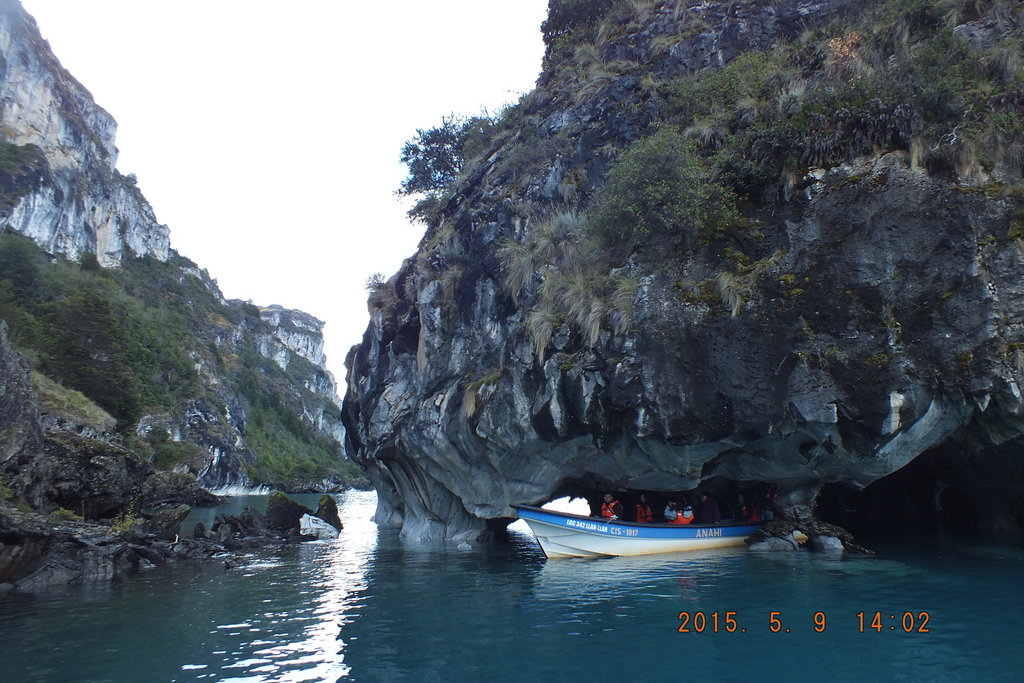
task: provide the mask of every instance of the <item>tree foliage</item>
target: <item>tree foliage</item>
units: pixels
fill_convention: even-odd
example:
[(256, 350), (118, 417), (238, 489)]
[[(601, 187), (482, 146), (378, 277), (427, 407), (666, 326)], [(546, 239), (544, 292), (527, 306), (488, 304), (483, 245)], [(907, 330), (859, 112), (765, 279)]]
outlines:
[(715, 236), (739, 218), (735, 196), (732, 190), (709, 179), (701, 159), (694, 152), (693, 145), (673, 127), (666, 126), (652, 136), (643, 139), (624, 153), (606, 175), (605, 182), (594, 198), (594, 221), (607, 237), (643, 240), (653, 234), (676, 234), (682, 236)]
[(443, 205), (445, 192), (457, 181), (467, 163), (487, 152), (495, 128), (501, 115), (493, 117), (485, 112), (479, 116), (463, 117), (453, 114), (443, 118), (440, 126), (428, 129), (417, 129), (416, 135), (403, 146), (400, 161), (408, 166), (408, 174), (397, 193), (404, 195), (420, 195), (420, 200), (410, 212), (410, 217), (420, 218), (433, 214)]
[(615, 0), (549, 0), (548, 18), (543, 22), (541, 28), (546, 42), (550, 44), (551, 42), (575, 29), (592, 26), (615, 4)]
[(141, 415), (142, 401), (136, 377), (131, 371), (131, 359), (125, 332), (108, 301), (93, 290), (86, 290), (63, 299), (58, 305), (52, 317), (53, 335), (47, 349), (49, 370), (62, 379), (65, 385), (86, 394), (117, 419), (120, 425), (134, 424)]
[(417, 129), (416, 135), (403, 146), (400, 161), (407, 165), (409, 170), (407, 178), (402, 182), (400, 192), (406, 195), (431, 192), (444, 189), (458, 177), (465, 160), (463, 153), (463, 129), (466, 122), (453, 114), (443, 118), (440, 126), (428, 129)]

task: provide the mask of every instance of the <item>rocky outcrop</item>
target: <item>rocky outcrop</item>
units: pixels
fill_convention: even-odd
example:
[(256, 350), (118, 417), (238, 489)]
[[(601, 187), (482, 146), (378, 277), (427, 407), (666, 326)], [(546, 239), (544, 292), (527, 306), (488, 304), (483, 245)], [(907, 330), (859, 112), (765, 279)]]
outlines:
[(223, 504), (224, 499), (201, 487), (193, 475), (181, 472), (156, 471), (150, 475), (142, 482), (140, 503), (140, 507), (148, 509), (162, 509), (183, 504), (193, 507), (211, 507)]
[[(40, 423), (38, 407), (31, 385), (29, 367), (23, 356), (14, 349), (8, 338), (8, 327), (5, 321), (0, 320), (0, 471), (6, 475), (28, 461), (43, 447), (43, 433)], [(7, 487), (5, 475), (0, 483)]]
[(0, 590), (37, 591), (59, 586), (108, 581), (126, 573), (184, 560), (228, 557), (227, 548), (208, 539), (181, 538), (180, 523), (190, 510), (187, 506), (160, 513), (145, 523), (137, 521), (124, 529), (78, 521), (53, 520), (36, 513), (21, 511), (0, 502)]
[[(200, 487), (192, 475), (156, 472), (152, 464), (120, 446), (71, 432), (49, 431), (44, 433), (27, 363), (8, 341), (6, 323), (0, 319), (0, 589), (35, 590), (57, 585), (107, 580), (128, 570), (185, 558), (205, 557), (224, 552), (224, 547), (205, 541), (178, 542), (179, 525), (190, 508), (182, 502), (212, 505), (221, 501)], [(135, 516), (144, 507), (176, 507), (173, 511), (157, 512), (144, 529), (133, 529)]]
[(322, 397), (339, 410), (330, 412), (323, 410), (304, 410), (303, 415), (322, 432), (330, 435), (339, 442), (344, 442), (344, 427), (340, 419), (341, 399), (338, 394), (335, 378), (326, 368), (323, 332), (324, 322), (304, 312), (273, 305), (259, 310), (262, 320), (270, 326), (271, 334), (259, 337), (258, 348), (262, 356), (274, 360), (282, 370), (287, 370), (295, 355), (313, 366), (298, 375), (303, 386), (312, 393)]
[(91, 520), (111, 518), (124, 513), (141, 498), (143, 481), (154, 472), (154, 467), (135, 453), (108, 443), (60, 432), (49, 434), (43, 453), (28, 467), (19, 472), (19, 480), (26, 481), (21, 494), (34, 509), (45, 510), (63, 508)]
[[(622, 77), (606, 76), (588, 91), (539, 90), (523, 100), (529, 130), (511, 131), (450, 190), (448, 204), (435, 216), (418, 251), (371, 301), (371, 325), (350, 358), (344, 416), (351, 450), (379, 491), (378, 524), (402, 528), (402, 537), (463, 539), (481, 536), (512, 519), (511, 503), (539, 504), (567, 494), (592, 498), (607, 490), (665, 495), (706, 487), (721, 498), (773, 481), (781, 486), (780, 509), (809, 508), (824, 486), (859, 491), (922, 458), (929, 474), (915, 485), (957, 492), (978, 529), (996, 520), (1001, 533), (1021, 533), (1024, 480), (999, 476), (998, 471), (1020, 472), (1019, 448), (1024, 442), (1024, 290), (1019, 279), (1024, 253), (1013, 197), (943, 170), (917, 168), (907, 152), (883, 150), (793, 177), (786, 202), (746, 209), (757, 230), (723, 244), (712, 239), (657, 243), (638, 250), (613, 273), (636, 281), (628, 326), (602, 325), (591, 344), (564, 317), (552, 316), (550, 337), (540, 344), (528, 331), (538, 291), (555, 266), (537, 267), (520, 298), (504, 286), (500, 247), (528, 242), (543, 217), (578, 206), (577, 187), (607, 171), (606, 148), (640, 138), (658, 118), (658, 103), (644, 91), (643, 79), (722, 65), (746, 50), (783, 42), (792, 30), (831, 19), (851, 3), (684, 3), (686, 12), (658, 9), (624, 38), (605, 41), (602, 60), (633, 59), (642, 65)], [(511, 175), (506, 159), (549, 153), (531, 174)], [(659, 51), (657, 36), (689, 36)], [(673, 22), (688, 21), (686, 13), (701, 15), (690, 32)], [(654, 268), (643, 260), (659, 247), (664, 250)], [(751, 257), (741, 268), (729, 264), (739, 251)], [(950, 497), (935, 496), (936, 511)]]
[(0, 209), (7, 226), (32, 238), (45, 249), (78, 260), (83, 253), (95, 254), (101, 266), (118, 266), (127, 254), (150, 255), (165, 261), (169, 253), (169, 228), (158, 223), (152, 210), (131, 179), (120, 175), (116, 170), (117, 150), (115, 146), (116, 121), (93, 101), (91, 94), (62, 68), (39, 33), (35, 22), (16, 0), (0, 1), (0, 54), (5, 55), (0, 65), (0, 117), (6, 141), (17, 145), (32, 145), (41, 150), (46, 164), (14, 206)]
[[(200, 523), (194, 531), (196, 538), (212, 539), (228, 548), (235, 549), (258, 547), (271, 543), (286, 543), (316, 540), (330, 540), (336, 538), (343, 527), (338, 517), (336, 504), (331, 496), (324, 496), (316, 513), (280, 492), (274, 492), (269, 499), (266, 516), (249, 506), (239, 515), (221, 515), (211, 530), (207, 530)], [(333, 503), (333, 516), (330, 510)]]
[[(324, 351), (324, 341), (322, 335), (324, 322), (304, 312), (286, 309), (280, 306), (274, 305), (260, 309), (261, 318), (274, 330), (273, 339), (299, 356), (318, 366), (323, 366), (326, 362)], [(287, 369), (289, 357), (278, 350), (273, 350), (268, 346), (266, 351), (262, 351), (264, 356), (274, 359), (283, 369)]]
[[(169, 413), (145, 416), (138, 425), (135, 432), (144, 437), (154, 429), (165, 429), (173, 441), (196, 444), (207, 453), (202, 457), (182, 462), (178, 469), (194, 474), (205, 488), (218, 489), (239, 485), (272, 484), (297, 492), (309, 491), (320, 492), (344, 490), (347, 486), (344, 478), (308, 478), (302, 481), (252, 482), (247, 474), (247, 466), (258, 457), (245, 438), (251, 403), (256, 396), (240, 396), (225, 368), (225, 359), (238, 360), (255, 357), (271, 361), (281, 372), (260, 369), (259, 373), (273, 382), (272, 388), (264, 391), (276, 394), (276, 399), (317, 431), (340, 445), (345, 437), (340, 415), (340, 400), (333, 375), (326, 368), (322, 334), (323, 322), (303, 312), (275, 306), (259, 309), (242, 301), (225, 301), (224, 305), (233, 312), (250, 310), (259, 315), (240, 315), (236, 324), (223, 317), (211, 319), (208, 328), (195, 331), (196, 336), (207, 343), (196, 347), (191, 354), (204, 385), (211, 387), (219, 401), (212, 401), (207, 397), (195, 399)], [(202, 281), (220, 296), (215, 285), (204, 272)]]

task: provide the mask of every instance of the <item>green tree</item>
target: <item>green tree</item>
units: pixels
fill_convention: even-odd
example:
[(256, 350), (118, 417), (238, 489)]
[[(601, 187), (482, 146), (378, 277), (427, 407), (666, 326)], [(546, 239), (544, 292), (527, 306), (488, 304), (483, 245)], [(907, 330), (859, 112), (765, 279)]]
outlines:
[(0, 280), (8, 281), (9, 290), (18, 301), (26, 301), (34, 296), (34, 291), (39, 279), (39, 256), (40, 250), (30, 238), (15, 234), (7, 234), (0, 242)]
[(541, 29), (544, 35), (544, 39), (549, 45), (576, 29), (592, 27), (614, 4), (616, 0), (549, 0), (548, 18), (543, 22)]
[(90, 397), (117, 419), (122, 428), (137, 421), (143, 407), (137, 380), (130, 368), (123, 328), (107, 300), (89, 289), (67, 297), (59, 303), (52, 319), (52, 339), (47, 356), (49, 373), (59, 377), (65, 385), (80, 391)]
[(417, 129), (415, 136), (404, 144), (400, 159), (410, 169), (407, 178), (402, 182), (400, 192), (407, 195), (432, 192), (445, 189), (457, 178), (464, 164), (463, 148), (465, 120), (453, 114), (443, 118), (440, 127), (425, 129)]

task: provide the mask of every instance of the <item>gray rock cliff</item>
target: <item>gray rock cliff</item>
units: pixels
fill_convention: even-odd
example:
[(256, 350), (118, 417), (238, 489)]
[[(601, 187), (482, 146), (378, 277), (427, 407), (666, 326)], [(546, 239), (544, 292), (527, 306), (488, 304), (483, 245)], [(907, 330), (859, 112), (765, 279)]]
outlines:
[[(922, 168), (908, 151), (890, 143), (826, 164), (806, 163), (771, 202), (744, 209), (757, 229), (728, 243), (716, 238), (638, 248), (611, 273), (636, 282), (627, 325), (603, 322), (590, 344), (562, 312), (543, 342), (529, 332), (554, 267), (537, 267), (518, 296), (509, 293), (501, 250), (535, 243), (544, 215), (579, 208), (608, 168), (608, 150), (648, 135), (667, 103), (651, 95), (651, 82), (719, 68), (751, 50), (769, 50), (848, 12), (851, 2), (665, 3), (611, 31), (612, 38), (576, 49), (575, 59), (598, 53), (593, 79), (573, 90), (550, 62), (538, 88), (520, 103), (523, 127), (511, 129), (451, 188), (415, 255), (370, 299), (371, 325), (351, 355), (344, 417), (351, 451), (379, 490), (378, 523), (398, 527), (406, 538), (462, 539), (483, 536), (512, 519), (512, 503), (540, 504), (567, 494), (595, 499), (608, 490), (665, 495), (707, 488), (722, 498), (772, 482), (781, 486), (783, 507), (853, 495), (883, 480), (904, 487), (879, 503), (875, 514), (895, 513), (895, 498), (919, 496), (927, 513), (942, 519), (942, 503), (991, 533), (1019, 534), (1022, 524), (1024, 417), (1021, 386), (1024, 376), (1024, 250), (1015, 200), (980, 177), (966, 178), (947, 168)], [(612, 72), (614, 60), (632, 60), (624, 76)], [(1006, 180), (1020, 185), (1020, 166)], [(732, 268), (740, 250), (750, 259)]]

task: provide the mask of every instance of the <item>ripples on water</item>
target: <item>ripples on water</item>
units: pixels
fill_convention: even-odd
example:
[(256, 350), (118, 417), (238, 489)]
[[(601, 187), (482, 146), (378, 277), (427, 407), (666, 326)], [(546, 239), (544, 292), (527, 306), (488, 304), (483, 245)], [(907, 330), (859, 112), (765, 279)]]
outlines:
[[(609, 681), (652, 676), (715, 681), (1021, 681), (1024, 669), (1019, 662), (1022, 554), (1020, 548), (929, 541), (917, 547), (884, 546), (877, 557), (840, 559), (808, 554), (755, 555), (742, 550), (643, 558), (546, 561), (528, 534), (513, 534), (512, 544), (462, 550), (443, 544), (404, 545), (369, 522), (376, 502), (372, 493), (350, 493), (338, 498), (346, 528), (339, 540), (264, 550), (245, 568), (226, 571), (216, 563), (159, 568), (114, 584), (0, 598), (1, 682), (212, 681), (247, 683), (306, 681)], [(905, 633), (900, 622), (903, 613), (929, 612), (929, 633)], [(708, 623), (703, 632), (678, 633), (680, 611), (703, 614)], [(734, 612), (738, 632), (725, 633), (725, 612)], [(780, 633), (770, 631), (770, 613), (779, 611)], [(883, 632), (869, 627), (875, 612), (882, 612)], [(816, 611), (825, 615), (825, 632), (814, 631)], [(712, 632), (711, 613), (719, 613), (719, 633)], [(857, 612), (865, 612), (865, 632), (859, 632)]]

